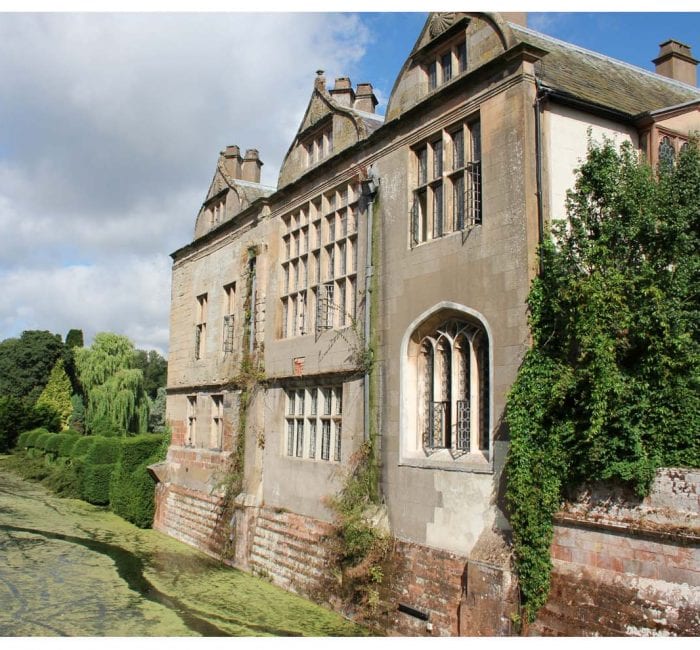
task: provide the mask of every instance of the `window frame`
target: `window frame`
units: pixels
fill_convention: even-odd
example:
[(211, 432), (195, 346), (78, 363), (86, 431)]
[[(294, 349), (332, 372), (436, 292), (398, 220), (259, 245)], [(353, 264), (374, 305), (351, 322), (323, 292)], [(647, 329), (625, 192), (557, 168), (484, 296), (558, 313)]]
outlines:
[[(399, 418), (401, 435), (399, 441), (399, 465), (430, 469), (441, 469), (482, 473), (492, 473), (494, 453), (493, 439), (494, 423), (493, 336), (487, 321), (479, 312), (459, 303), (444, 300), (418, 316), (407, 328), (402, 339), (400, 357), (400, 409)], [(467, 451), (444, 448), (425, 451), (418, 410), (419, 391), (418, 387), (419, 369), (419, 340), (449, 320), (457, 320), (468, 324), (483, 333), (485, 356), (482, 360), (483, 380), (479, 384), (479, 391), (484, 388), (485, 394), (474, 395), (483, 403), (482, 419), (479, 430), (471, 431), (470, 443), (477, 442), (480, 448), (475, 450), (473, 443)]]

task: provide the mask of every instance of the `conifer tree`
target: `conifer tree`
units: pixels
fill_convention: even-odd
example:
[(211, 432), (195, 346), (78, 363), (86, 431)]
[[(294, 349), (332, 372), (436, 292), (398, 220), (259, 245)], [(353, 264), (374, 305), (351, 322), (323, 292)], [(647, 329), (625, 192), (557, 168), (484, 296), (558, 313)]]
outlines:
[(61, 429), (66, 429), (73, 409), (71, 401), (71, 382), (64, 368), (64, 361), (60, 357), (55, 364), (49, 376), (48, 383), (37, 400), (36, 406), (46, 405), (52, 408), (60, 417), (60, 425)]

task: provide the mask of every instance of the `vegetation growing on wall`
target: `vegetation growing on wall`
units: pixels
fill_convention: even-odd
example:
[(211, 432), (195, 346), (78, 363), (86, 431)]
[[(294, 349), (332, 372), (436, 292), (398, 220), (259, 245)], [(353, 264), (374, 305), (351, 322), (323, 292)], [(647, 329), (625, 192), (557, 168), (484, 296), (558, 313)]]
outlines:
[(657, 468), (664, 466), (700, 466), (700, 440), (697, 434), (700, 422), (700, 312), (700, 153), (695, 142), (682, 150), (675, 164), (663, 166), (655, 172), (639, 161), (634, 150), (625, 144), (619, 151), (609, 142), (591, 146), (567, 200), (568, 220), (553, 225), (552, 236), (541, 245), (542, 273), (533, 283), (528, 301), (533, 342), (507, 400), (506, 415), (512, 437), (507, 466), (507, 495), (525, 621), (532, 621), (549, 595), (553, 517), (566, 494), (564, 490), (588, 481), (610, 480), (629, 484), (641, 497), (647, 493)]

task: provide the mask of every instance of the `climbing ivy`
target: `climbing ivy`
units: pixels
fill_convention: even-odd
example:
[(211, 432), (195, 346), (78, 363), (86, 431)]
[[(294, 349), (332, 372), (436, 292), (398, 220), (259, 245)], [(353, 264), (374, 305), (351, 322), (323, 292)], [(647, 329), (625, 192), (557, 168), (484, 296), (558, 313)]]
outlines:
[(256, 393), (265, 384), (265, 374), (262, 362), (262, 350), (250, 349), (252, 332), (251, 327), (255, 308), (253, 291), (255, 270), (250, 266), (250, 261), (257, 256), (257, 247), (249, 247), (248, 252), (249, 265), (246, 276), (246, 288), (243, 308), (244, 316), (242, 342), (242, 353), (238, 371), (231, 384), (239, 390), (238, 419), (234, 447), (228, 461), (228, 465), (220, 486), (224, 493), (220, 516), (223, 531), (224, 541), (221, 554), (223, 559), (229, 558), (233, 552), (236, 498), (244, 490), (245, 462), (245, 447), (249, 408)]
[(528, 300), (532, 341), (507, 400), (506, 417), (512, 438), (507, 464), (507, 495), (524, 619), (530, 622), (549, 597), (553, 517), (570, 489), (586, 481), (613, 481), (630, 485), (640, 497), (648, 493), (656, 469), (662, 466), (700, 466), (700, 392), (699, 294), (700, 290), (700, 155), (696, 140), (681, 151), (676, 162), (652, 171), (627, 144), (618, 149), (609, 141), (591, 145), (567, 199), (567, 220), (555, 223), (539, 250), (542, 271), (532, 284)]

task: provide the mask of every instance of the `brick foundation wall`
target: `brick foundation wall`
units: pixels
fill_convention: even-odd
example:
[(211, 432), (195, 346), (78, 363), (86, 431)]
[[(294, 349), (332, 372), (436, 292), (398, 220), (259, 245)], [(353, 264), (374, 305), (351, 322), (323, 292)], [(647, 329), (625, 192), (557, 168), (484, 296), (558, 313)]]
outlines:
[(156, 488), (156, 510), (153, 528), (213, 556), (218, 557), (223, 547), (223, 527), (220, 517), (222, 500), (220, 496), (206, 494), (175, 485), (159, 484)]
[[(476, 562), (465, 557), (437, 549), (397, 540), (395, 550), (397, 559), (392, 608), (387, 623), (391, 633), (412, 636), (497, 636), (510, 634), (511, 621), (508, 615), (514, 607), (513, 581), (510, 572), (483, 562)], [(399, 610), (401, 604), (428, 616), (428, 620), (422, 620), (409, 612)]]
[(552, 549), (553, 571), (550, 597), (531, 630), (531, 634), (576, 636), (609, 635), (655, 636), (660, 635), (700, 635), (700, 538), (698, 492), (700, 473), (673, 469), (659, 471), (650, 496), (641, 503), (623, 493), (608, 492), (587, 494), (577, 503), (569, 504), (556, 518)]

